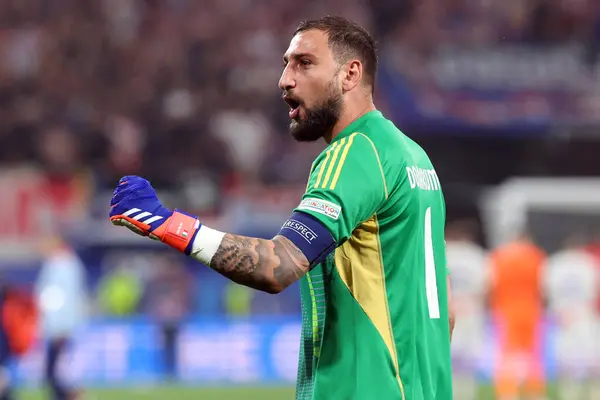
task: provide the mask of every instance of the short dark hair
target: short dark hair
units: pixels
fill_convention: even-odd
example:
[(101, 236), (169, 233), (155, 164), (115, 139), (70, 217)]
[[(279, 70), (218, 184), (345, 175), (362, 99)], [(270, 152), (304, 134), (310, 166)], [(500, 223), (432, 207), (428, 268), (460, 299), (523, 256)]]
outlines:
[(363, 63), (366, 82), (374, 88), (378, 65), (376, 42), (366, 30), (357, 24), (342, 17), (336, 16), (327, 16), (313, 20), (307, 20), (300, 22), (295, 31), (294, 36), (302, 32), (315, 29), (326, 33), (328, 37), (328, 45), (339, 62), (343, 63), (354, 57), (358, 58)]

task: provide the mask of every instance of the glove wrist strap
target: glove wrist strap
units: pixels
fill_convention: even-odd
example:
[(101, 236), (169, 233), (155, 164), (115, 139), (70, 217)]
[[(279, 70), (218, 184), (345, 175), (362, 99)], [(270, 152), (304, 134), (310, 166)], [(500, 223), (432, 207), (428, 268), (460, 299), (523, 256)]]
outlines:
[(162, 242), (186, 254), (186, 250), (194, 238), (196, 233), (200, 226), (199, 220), (195, 217), (179, 211), (176, 209), (166, 223), (165, 231), (159, 236), (161, 241)]
[(206, 225), (202, 225), (198, 230), (194, 239), (186, 252), (195, 259), (210, 267), (212, 259), (218, 250), (226, 233), (207, 227)]

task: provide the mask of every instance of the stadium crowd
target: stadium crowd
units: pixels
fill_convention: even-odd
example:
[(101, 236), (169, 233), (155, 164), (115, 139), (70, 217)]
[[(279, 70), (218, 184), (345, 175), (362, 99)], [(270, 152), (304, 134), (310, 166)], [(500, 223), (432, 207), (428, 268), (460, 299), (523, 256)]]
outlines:
[[(447, 1), (333, 0), (304, 1), (301, 8), (290, 2), (269, 1), (107, 0), (86, 3), (74, 0), (8, 0), (0, 2), (0, 137), (0, 163), (8, 166), (35, 160), (51, 171), (69, 172), (91, 168), (100, 187), (110, 187), (123, 173), (144, 175), (161, 188), (182, 183), (172, 179), (172, 170), (180, 171), (181, 179), (203, 176), (219, 190), (239, 182), (296, 183), (305, 181), (307, 166), (320, 145), (296, 145), (286, 134), (287, 114), (276, 85), (281, 69), (281, 55), (299, 18), (339, 12), (365, 25), (376, 34), (383, 60), (400, 58), (400, 71), (418, 82), (423, 58), (443, 45), (484, 46), (515, 41), (558, 44), (578, 40), (596, 49), (600, 32), (598, 13), (589, 11), (599, 7), (595, 1), (516, 1), (504, 2), (458, 0)], [(385, 110), (385, 87), (381, 88), (379, 104)]]

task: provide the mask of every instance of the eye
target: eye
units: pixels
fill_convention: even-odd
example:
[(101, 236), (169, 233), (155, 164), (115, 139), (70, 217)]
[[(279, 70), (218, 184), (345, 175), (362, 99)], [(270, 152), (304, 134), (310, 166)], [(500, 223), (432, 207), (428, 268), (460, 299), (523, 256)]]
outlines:
[(310, 60), (306, 59), (301, 59), (300, 62), (300, 64), (304, 67), (310, 66), (313, 63)]

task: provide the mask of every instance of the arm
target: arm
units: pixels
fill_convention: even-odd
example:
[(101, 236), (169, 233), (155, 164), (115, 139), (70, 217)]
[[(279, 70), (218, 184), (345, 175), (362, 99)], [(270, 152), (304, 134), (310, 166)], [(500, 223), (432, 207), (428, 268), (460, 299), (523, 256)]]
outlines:
[(241, 236), (218, 231), (201, 224), (197, 217), (178, 210), (172, 211), (163, 206), (149, 182), (135, 175), (122, 178), (111, 201), (110, 219), (113, 224), (125, 226), (136, 233), (163, 242), (211, 267), (216, 271), (237, 283), (271, 293), (278, 293), (308, 272), (310, 267), (318, 263), (335, 248), (336, 242), (325, 225), (315, 218), (304, 212), (294, 212), (283, 225), (278, 235), (269, 240)]
[(335, 242), (325, 226), (309, 215), (301, 212), (294, 212), (283, 225), (279, 233), (271, 240), (247, 237), (220, 232), (202, 225), (193, 241), (189, 254), (231, 280), (237, 283), (270, 293), (278, 293), (306, 274), (310, 268), (318, 263), (335, 248)]
[[(369, 218), (387, 197), (387, 188), (381, 174), (379, 159), (372, 144), (366, 136), (355, 133), (348, 138), (343, 138), (321, 154), (315, 163), (302, 201), (274, 239), (266, 240), (225, 234), (213, 257), (210, 253), (197, 259), (208, 259), (212, 268), (235, 282), (272, 293), (279, 292), (307, 273), (311, 266), (319, 262), (334, 249), (336, 245), (349, 237), (357, 224)], [(336, 167), (335, 160), (338, 153), (344, 155)], [(211, 241), (207, 236), (206, 243)]]
[[(149, 181), (137, 176), (125, 176), (119, 182), (111, 200), (109, 215), (111, 222), (115, 225), (125, 226), (136, 233), (162, 242), (194, 258), (235, 282), (271, 293), (278, 293), (308, 272), (311, 267), (319, 263), (350, 235), (355, 226), (374, 212), (388, 194), (371, 143), (363, 139), (364, 143), (360, 142), (360, 138), (354, 141), (354, 146), (363, 146), (365, 150), (349, 151), (353, 141), (342, 138), (338, 143), (321, 155), (312, 172), (306, 191), (300, 204), (282, 227), (278, 235), (271, 240), (247, 237), (217, 231), (201, 224), (197, 217), (176, 209), (172, 211), (162, 205)], [(345, 162), (327, 164), (327, 155), (334, 151), (346, 155)], [(337, 164), (330, 183), (328, 173), (324, 181), (319, 178), (325, 166), (330, 173)], [(367, 168), (364, 160), (370, 160), (373, 168)], [(357, 181), (365, 184), (357, 189)], [(353, 195), (359, 190), (361, 195)]]
[(270, 240), (241, 236), (228, 233), (224, 235), (222, 241), (210, 262), (210, 267), (219, 273), (237, 283), (270, 293), (279, 293), (308, 272), (310, 264), (303, 252), (287, 237), (279, 235)]
[(452, 341), (452, 336), (455, 325), (456, 317), (454, 309), (452, 303), (451, 287), (450, 280), (450, 276), (447, 276), (447, 292), (448, 300), (449, 318), (450, 338)]

